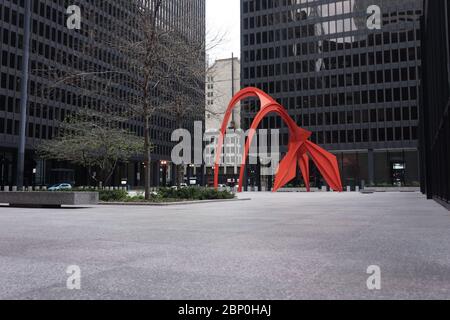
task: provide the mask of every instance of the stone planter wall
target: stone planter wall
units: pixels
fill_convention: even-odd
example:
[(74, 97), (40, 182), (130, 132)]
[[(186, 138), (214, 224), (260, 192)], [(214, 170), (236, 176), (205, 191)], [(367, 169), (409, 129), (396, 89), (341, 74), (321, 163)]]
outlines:
[(50, 207), (59, 207), (63, 205), (95, 205), (99, 203), (99, 194), (96, 192), (0, 192), (0, 203), (8, 204), (12, 206)]

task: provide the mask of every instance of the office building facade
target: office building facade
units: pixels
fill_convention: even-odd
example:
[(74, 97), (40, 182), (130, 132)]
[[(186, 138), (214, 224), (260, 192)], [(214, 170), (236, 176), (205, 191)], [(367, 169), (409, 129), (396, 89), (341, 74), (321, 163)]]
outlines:
[[(95, 30), (106, 38), (115, 32), (107, 27), (113, 25), (132, 30), (126, 20), (133, 16), (133, 10), (139, 10), (134, 1), (93, 1), (33, 0), (31, 8), (30, 74), (28, 95), (25, 170), (25, 185), (44, 185), (61, 182), (88, 183), (84, 169), (74, 167), (69, 164), (40, 160), (34, 151), (41, 141), (51, 139), (57, 135), (59, 124), (68, 115), (87, 103), (95, 106), (107, 101), (110, 105), (114, 105), (116, 97), (139, 95), (127, 82), (120, 83), (114, 93), (96, 97), (84, 96), (83, 91), (73, 86), (60, 86), (50, 95), (43, 94), (45, 88), (52, 85), (50, 78), (37, 71), (49, 68), (62, 71), (75, 70), (91, 70), (95, 68), (105, 71), (114, 70), (130, 74), (129, 66), (125, 63), (126, 59), (112, 49), (105, 46), (89, 53), (79, 50), (92, 40), (87, 30)], [(19, 141), (22, 64), (24, 53), (24, 0), (1, 0), (0, 5), (0, 136), (0, 185), (13, 186), (16, 182), (17, 149)], [(174, 120), (169, 114), (160, 112), (151, 117), (151, 139), (154, 145), (152, 157), (152, 185), (166, 184), (171, 178), (169, 164), (172, 149), (171, 134), (176, 125)], [(164, 0), (159, 20), (163, 23), (176, 23), (184, 28), (185, 37), (197, 41), (204, 41), (205, 31), (205, 0)], [(122, 180), (133, 186), (143, 185), (144, 181), (142, 160), (137, 160), (127, 164), (121, 164), (114, 175), (112, 184), (119, 185)], [(66, 11), (70, 4), (81, 7), (83, 26), (80, 30), (67, 28), (68, 15)], [(142, 121), (136, 119), (126, 124), (127, 129), (142, 137), (144, 130)], [(95, 23), (91, 20), (83, 21), (83, 16), (85, 12), (95, 13)], [(142, 5), (154, 5), (155, 0), (142, 0)], [(204, 104), (203, 94), (198, 104)], [(118, 99), (116, 104), (120, 107), (122, 101)]]
[[(208, 69), (206, 75), (206, 92), (205, 129), (207, 135), (215, 136), (220, 131), (225, 114), (228, 106), (233, 97), (241, 89), (240, 74), (241, 68), (239, 58), (231, 57), (233, 58), (216, 60)], [(242, 156), (241, 135), (235, 131), (241, 129), (241, 115), (240, 108), (238, 105), (233, 111), (231, 123), (229, 127), (230, 131), (224, 142), (224, 146), (223, 161), (220, 167), (219, 180), (220, 184), (233, 185), (237, 183)], [(205, 171), (208, 185), (212, 185), (213, 181), (214, 154), (215, 144), (206, 145), (205, 156)]]
[[(242, 87), (255, 86), (267, 92), (286, 108), (298, 125), (313, 132), (312, 141), (337, 155), (341, 169), (344, 184), (352, 187), (368, 185), (389, 186), (419, 186), (418, 137), (419, 97), (421, 58), (420, 19), (422, 12), (422, 1), (416, 0), (350, 0), (346, 1), (314, 0), (241, 0), (242, 57)], [(258, 108), (254, 101), (248, 101), (242, 108), (243, 127), (248, 128)], [(281, 119), (274, 117), (264, 121), (264, 128), (282, 128), (282, 145), (286, 146), (288, 141), (287, 130), (282, 127)], [(312, 181), (317, 185), (323, 183), (313, 171)]]
[(423, 24), (423, 75), (421, 119), (420, 124), (421, 148), (422, 190), (429, 199), (436, 199), (450, 209), (450, 122), (449, 115), (450, 93), (450, 4), (444, 0), (429, 0), (425, 2)]

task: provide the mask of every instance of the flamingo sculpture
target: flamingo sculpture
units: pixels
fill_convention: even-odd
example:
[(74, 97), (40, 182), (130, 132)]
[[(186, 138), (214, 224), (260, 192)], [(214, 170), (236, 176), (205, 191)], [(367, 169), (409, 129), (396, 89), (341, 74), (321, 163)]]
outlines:
[(280, 164), (277, 171), (274, 185), (273, 192), (277, 191), (296, 177), (297, 171), (297, 165), (299, 166), (308, 192), (310, 191), (310, 172), (309, 159), (311, 158), (331, 189), (341, 192), (343, 191), (339, 168), (336, 156), (330, 153), (308, 140), (312, 133), (297, 126), (297, 125), (282, 106), (275, 101), (272, 97), (259, 89), (253, 87), (249, 87), (238, 92), (233, 98), (228, 107), (223, 121), (216, 151), (214, 184), (216, 189), (218, 188), (219, 176), (219, 166), (226, 132), (233, 110), (240, 101), (247, 98), (252, 97), (259, 98), (261, 109), (252, 123), (250, 133), (245, 146), (245, 152), (243, 157), (241, 166), (238, 192), (242, 192), (242, 189), (247, 159), (251, 145), (257, 129), (264, 118), (271, 113), (276, 113), (281, 117), (288, 127), (290, 136), (287, 154)]

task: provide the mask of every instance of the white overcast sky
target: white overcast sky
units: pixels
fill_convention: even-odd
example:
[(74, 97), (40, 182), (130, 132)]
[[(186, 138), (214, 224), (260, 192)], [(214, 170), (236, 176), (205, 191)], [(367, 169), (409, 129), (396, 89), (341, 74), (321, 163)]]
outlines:
[(231, 57), (232, 52), (236, 56), (240, 57), (240, 0), (206, 0), (207, 8), (206, 6), (207, 29), (208, 35), (213, 35), (220, 34), (224, 36), (224, 41), (215, 49), (208, 53), (211, 61)]

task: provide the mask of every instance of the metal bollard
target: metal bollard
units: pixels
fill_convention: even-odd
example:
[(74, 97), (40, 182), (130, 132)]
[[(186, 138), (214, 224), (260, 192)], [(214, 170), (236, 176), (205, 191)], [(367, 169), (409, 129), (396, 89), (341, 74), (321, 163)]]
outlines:
[(347, 192), (351, 192), (351, 187), (349, 186), (347, 186)]

